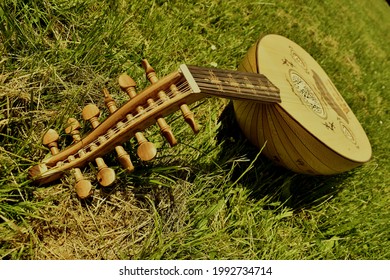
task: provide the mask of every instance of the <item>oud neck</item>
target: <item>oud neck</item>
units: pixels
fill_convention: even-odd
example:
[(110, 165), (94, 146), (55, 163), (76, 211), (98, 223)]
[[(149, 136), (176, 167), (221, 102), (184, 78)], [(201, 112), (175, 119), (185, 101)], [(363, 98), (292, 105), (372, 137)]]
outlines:
[(186, 65), (181, 65), (181, 71), (190, 85), (204, 94), (225, 98), (270, 103), (279, 103), (281, 102), (279, 89), (264, 75), (257, 73), (242, 72), (230, 70), (223, 70), (215, 68), (211, 68)]

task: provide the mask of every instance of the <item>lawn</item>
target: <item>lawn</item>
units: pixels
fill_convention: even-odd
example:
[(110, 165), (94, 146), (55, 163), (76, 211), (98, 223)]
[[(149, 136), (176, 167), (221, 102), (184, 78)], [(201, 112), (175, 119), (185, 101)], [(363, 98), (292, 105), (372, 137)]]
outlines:
[[(0, 233), (0, 258), (5, 259), (390, 259), (390, 163), (389, 159), (390, 17), (390, 8), (384, 0), (270, 1), (244, 0), (152, 1), (4, 0), (0, 5)], [(41, 143), (43, 133), (51, 127), (60, 133), (60, 148), (70, 143), (64, 131), (68, 117), (81, 118), (82, 108), (92, 101), (102, 109), (102, 121), (107, 114), (100, 89), (107, 87), (119, 105), (128, 99), (117, 86), (118, 76), (126, 71), (137, 83), (139, 91), (148, 85), (140, 60), (146, 57), (161, 78), (173, 71), (182, 63), (231, 69), (236, 69), (248, 49), (262, 36), (271, 33), (283, 35), (305, 48), (326, 71), (358, 118), (369, 137), (373, 150), (373, 157), (369, 162), (349, 172), (335, 176), (310, 176), (297, 174), (274, 165), (246, 140), (238, 129), (229, 100), (212, 98), (203, 100), (191, 107), (201, 131), (195, 136), (178, 112), (166, 118), (180, 144), (171, 148), (161, 136), (156, 125), (147, 129), (144, 134), (159, 147), (157, 159), (147, 163), (138, 160), (135, 152), (136, 140), (131, 138), (124, 146), (133, 159), (135, 170), (132, 174), (124, 173), (113, 155), (106, 155), (106, 163), (117, 171), (116, 186), (108, 191), (99, 188), (96, 179), (96, 168), (91, 164), (82, 171), (91, 180), (95, 189), (92, 201), (84, 202), (78, 199), (74, 190), (74, 179), (70, 175), (46, 186), (36, 186), (27, 179), (27, 170), (50, 152)], [(88, 133), (89, 127), (85, 123), (81, 133)]]

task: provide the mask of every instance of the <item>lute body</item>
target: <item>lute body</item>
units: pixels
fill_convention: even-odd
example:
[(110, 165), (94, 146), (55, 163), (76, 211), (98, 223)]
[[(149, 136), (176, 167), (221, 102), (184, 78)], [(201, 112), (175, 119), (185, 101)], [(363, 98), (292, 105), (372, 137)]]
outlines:
[[(59, 178), (69, 170), (76, 174), (76, 180), (80, 186), (84, 182), (79, 169), (90, 162), (97, 161), (99, 173), (112, 172), (104, 163), (103, 156), (115, 149), (121, 163), (124, 162), (127, 170), (131, 171), (133, 167), (129, 157), (120, 145), (135, 136), (138, 142), (138, 155), (143, 160), (153, 159), (156, 152), (152, 144), (142, 135), (142, 131), (155, 123), (159, 124), (161, 132), (172, 146), (177, 142), (163, 118), (174, 111), (181, 110), (186, 121), (197, 131), (193, 116), (186, 105), (206, 97), (213, 96), (232, 99), (234, 104), (236, 118), (244, 134), (254, 145), (261, 147), (266, 143), (264, 154), (275, 162), (296, 172), (312, 174), (335, 174), (349, 170), (369, 160), (371, 156), (371, 147), (364, 131), (353, 113), (326, 74), (310, 55), (292, 41), (277, 35), (268, 35), (259, 40), (248, 52), (237, 71), (224, 70), (182, 65), (178, 70), (158, 81), (153, 70), (148, 64), (144, 65), (151, 85), (138, 94), (134, 92), (135, 83), (128, 77), (118, 79), (121, 87), (132, 98), (118, 109), (106, 89), (104, 92), (106, 104), (112, 114), (100, 124), (97, 119), (99, 112), (86, 107), (83, 111), (83, 119), (91, 121), (94, 130), (84, 137), (77, 136), (72, 146), (59, 151), (56, 142), (57, 136), (45, 135), (45, 144), (51, 149), (51, 155), (38, 164), (30, 168), (29, 175), (32, 180), (40, 184), (47, 183)], [(72, 129), (72, 124), (66, 128), (67, 133), (77, 135)], [(83, 190), (84, 195), (89, 191)]]
[(281, 103), (265, 104), (241, 101), (233, 101), (237, 120), (244, 134), (254, 145), (261, 147), (267, 143), (263, 151), (265, 155), (277, 163), (289, 169), (299, 173), (322, 175), (329, 175), (347, 171), (368, 161), (371, 157), (371, 148), (368, 138), (356, 117), (323, 69), (308, 53), (295, 43), (279, 35), (268, 35), (261, 39), (250, 49), (240, 65), (239, 70), (264, 74), (280, 91)]

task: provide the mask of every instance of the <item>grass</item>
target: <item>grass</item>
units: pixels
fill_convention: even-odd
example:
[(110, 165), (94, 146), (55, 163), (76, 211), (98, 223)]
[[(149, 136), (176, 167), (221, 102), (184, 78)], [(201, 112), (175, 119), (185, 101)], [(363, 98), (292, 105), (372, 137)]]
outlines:
[[(390, 235), (388, 228), (390, 214), (389, 151), (389, 48), (390, 9), (384, 0), (308, 1), (149, 1), (5, 0), (0, 5), (0, 88), (0, 258), (5, 259), (390, 259)], [(146, 131), (147, 136), (160, 147), (159, 157), (153, 162), (147, 164), (137, 161), (132, 149), (133, 139), (125, 145), (135, 159), (136, 171), (129, 175), (121, 171), (112, 155), (106, 159), (118, 172), (116, 187), (109, 193), (96, 189), (92, 203), (83, 204), (75, 197), (73, 178), (67, 177), (46, 187), (36, 187), (27, 180), (26, 172), (33, 163), (41, 160), (49, 151), (40, 144), (43, 131), (49, 127), (57, 129), (62, 135), (67, 117), (80, 116), (81, 109), (87, 102), (94, 102), (103, 108), (102, 87), (107, 85), (119, 104), (125, 101), (116, 84), (117, 76), (125, 71), (134, 78), (141, 89), (147, 85), (139, 61), (146, 57), (160, 76), (166, 75), (182, 63), (235, 69), (247, 50), (261, 35), (271, 33), (281, 34), (295, 41), (313, 55), (328, 73), (354, 111), (369, 136), (373, 149), (373, 158), (369, 163), (345, 174), (329, 177), (307, 177), (274, 166), (242, 137), (234, 120), (228, 100), (207, 99), (193, 108), (202, 131), (194, 137), (177, 113), (167, 118), (181, 144), (170, 149), (153, 126)], [(96, 183), (94, 167), (85, 169), (85, 175)], [(66, 145), (66, 137), (61, 137), (60, 145)]]

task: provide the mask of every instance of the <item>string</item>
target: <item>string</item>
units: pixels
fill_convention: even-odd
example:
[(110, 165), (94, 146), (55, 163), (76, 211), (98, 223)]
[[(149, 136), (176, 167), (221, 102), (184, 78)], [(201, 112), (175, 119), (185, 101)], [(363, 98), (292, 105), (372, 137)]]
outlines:
[[(164, 91), (166, 98), (162, 99), (160, 98), (155, 101), (151, 106), (147, 106), (141, 111), (134, 114), (130, 112), (126, 115), (132, 115), (132, 118), (120, 121), (115, 125), (112, 128), (108, 129), (106, 133), (98, 137), (93, 141), (86, 145), (75, 153), (74, 155), (70, 155), (68, 158), (63, 160), (60, 165), (63, 165), (71, 162), (76, 157), (80, 158), (93, 151), (95, 146), (98, 146), (108, 140), (116, 134), (124, 130), (133, 122), (143, 115), (155, 109), (172, 98), (189, 93), (192, 93), (192, 90), (187, 81), (177, 86), (174, 92), (170, 89), (166, 92)], [(99, 139), (105, 138), (105, 141), (103, 142)], [(120, 127), (117, 126), (121, 123)]]
[[(62, 164), (66, 164), (73, 160), (72, 157), (80, 158), (93, 151), (95, 147), (99, 146), (121, 131), (126, 130), (131, 123), (135, 121), (143, 115), (155, 109), (170, 99), (179, 95), (189, 93), (193, 90), (189, 87), (187, 80), (176, 87), (177, 90), (172, 91), (170, 88), (165, 94), (166, 98), (162, 99), (153, 100), (153, 104), (150, 105), (146, 103), (147, 106), (141, 111), (134, 114), (134, 112), (130, 112), (125, 116), (132, 115), (132, 117), (118, 122), (116, 125), (109, 129), (108, 129), (106, 133), (98, 137), (93, 141), (82, 148), (73, 155), (71, 155), (66, 159), (62, 161)], [(297, 97), (291, 98), (287, 97), (283, 95), (282, 103), (301, 104), (303, 103)], [(240, 83), (241, 91), (243, 86), (246, 90), (252, 91), (254, 89), (251, 87), (247, 87), (245, 88), (245, 84)], [(319, 100), (318, 96), (314, 93), (315, 98), (318, 103), (322, 104)], [(212, 86), (217, 87), (217, 85), (209, 82), (208, 84)], [(287, 83), (291, 87), (293, 87), (293, 84)], [(304, 80), (307, 85), (307, 82), (302, 78), (303, 82)], [(264, 81), (264, 78), (259, 78)], [(262, 89), (263, 93), (266, 90)], [(258, 85), (261, 86), (268, 87), (263, 85)], [(290, 87), (290, 92), (292, 89)], [(315, 90), (311, 89), (313, 92)], [(312, 95), (313, 93), (308, 94)]]
[[(232, 71), (226, 70), (205, 68), (194, 66), (187, 66), (193, 71), (193, 75), (198, 84), (200, 84), (205, 89), (217, 91), (217, 88), (223, 88), (224, 92), (236, 93), (257, 94), (252, 92), (253, 90), (257, 91), (259, 96), (264, 97), (264, 101), (272, 101), (272, 99), (277, 102), (282, 95), (282, 103), (297, 104), (301, 104), (300, 99), (304, 98), (304, 102), (309, 105), (310, 103), (316, 106), (323, 105), (320, 100), (316, 91), (311, 84), (307, 83), (296, 70), (298, 81), (303, 81), (304, 87), (299, 90), (292, 80), (283, 84), (279, 81), (278, 86), (282, 94), (279, 94), (276, 87), (271, 83), (267, 77), (260, 73)], [(321, 96), (325, 95), (327, 102), (330, 105), (340, 106), (334, 102), (334, 97), (329, 91), (337, 90), (331, 83), (331, 90), (328, 90), (325, 86), (324, 81), (321, 81), (324, 86), (319, 85), (316, 83)], [(301, 91), (296, 95), (300, 95), (300, 98), (291, 95), (291, 91)], [(314, 99), (315, 105), (313, 102), (309, 102), (310, 99)], [(281, 71), (280, 76), (284, 75)], [(337, 91), (336, 93), (337, 97), (339, 94)]]

